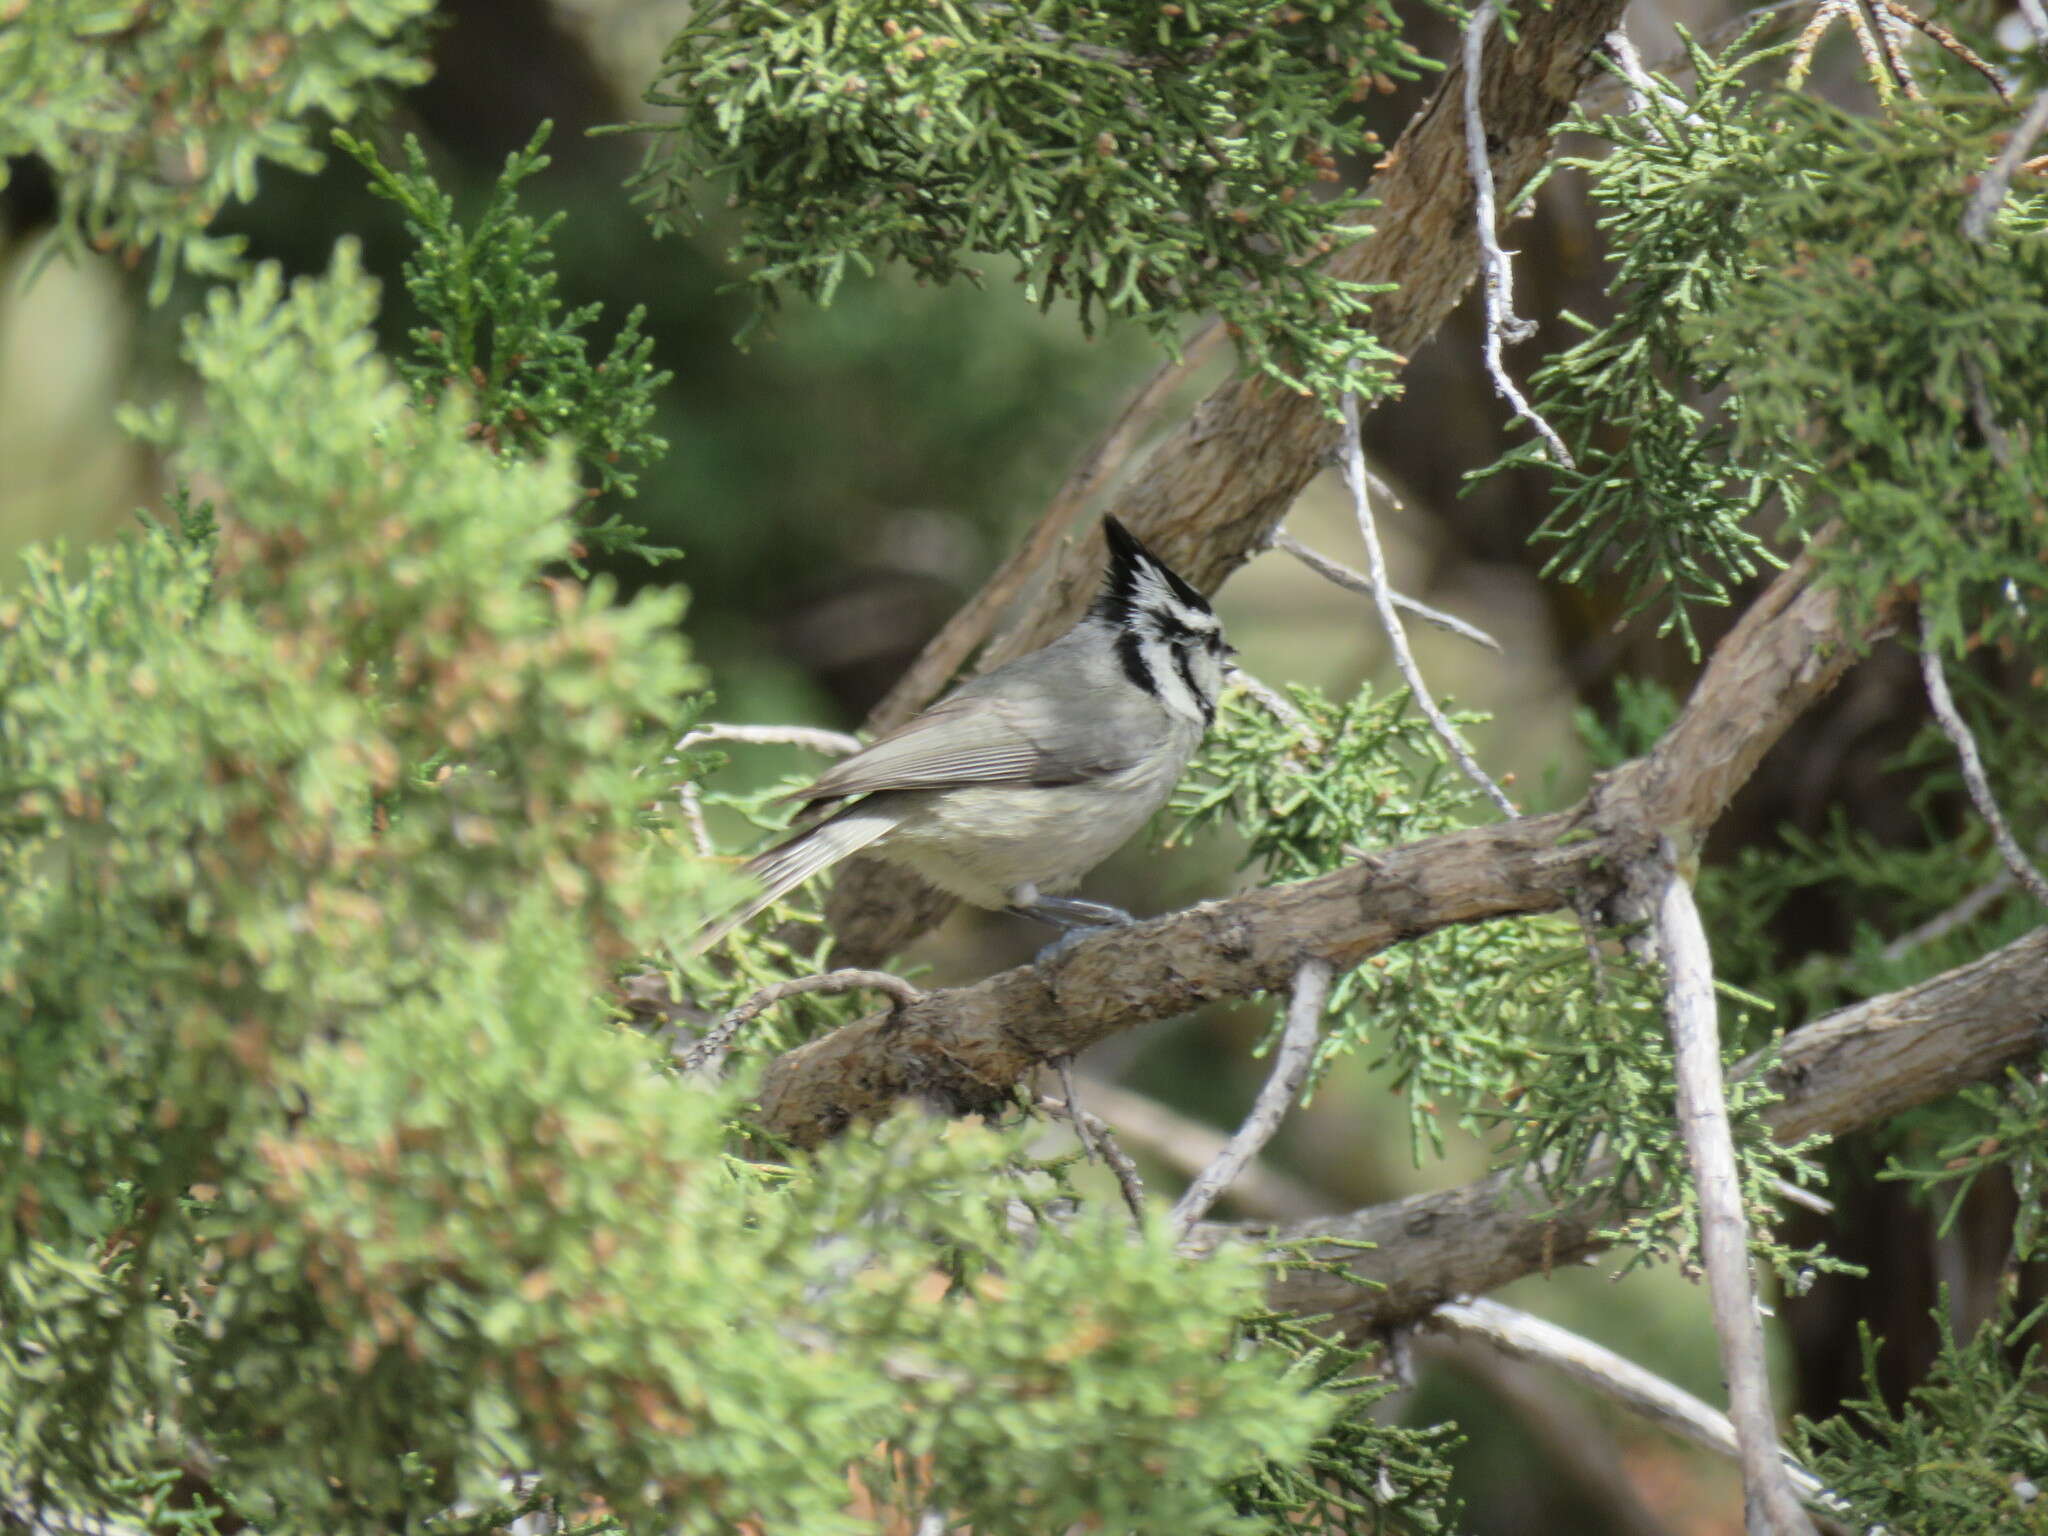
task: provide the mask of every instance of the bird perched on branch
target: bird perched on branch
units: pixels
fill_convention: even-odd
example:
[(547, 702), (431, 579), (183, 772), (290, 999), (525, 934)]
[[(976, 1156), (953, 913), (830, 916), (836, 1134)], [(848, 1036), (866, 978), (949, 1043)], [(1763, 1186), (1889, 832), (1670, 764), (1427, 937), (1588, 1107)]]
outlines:
[(787, 798), (803, 806), (798, 831), (745, 866), (763, 889), (740, 908), (701, 931), (690, 947), (700, 952), (813, 876), (859, 851), (911, 869), (938, 888), (977, 906), (1011, 911), (1066, 929), (1127, 923), (1130, 915), (1112, 906), (1061, 896), (1134, 833), (1167, 798), (1212, 720), (1233, 653), (1207, 600), (1110, 516), (1102, 520), (1110, 555), (1101, 591), (1084, 618), (1059, 638), (962, 686)]

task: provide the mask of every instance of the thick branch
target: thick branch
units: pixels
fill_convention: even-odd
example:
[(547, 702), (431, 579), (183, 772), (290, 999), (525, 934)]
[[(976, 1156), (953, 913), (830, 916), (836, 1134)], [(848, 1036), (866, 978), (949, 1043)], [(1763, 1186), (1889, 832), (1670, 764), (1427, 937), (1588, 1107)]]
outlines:
[(1610, 775), (1573, 811), (1456, 832), (1396, 848), (1316, 880), (1259, 890), (1081, 939), (1049, 961), (1003, 972), (967, 987), (937, 992), (891, 1016), (872, 1016), (778, 1058), (764, 1078), (760, 1111), (768, 1128), (798, 1145), (815, 1145), (858, 1119), (880, 1117), (906, 1094), (946, 1102), (963, 1111), (994, 1108), (1028, 1070), (1118, 1032), (1220, 998), (1283, 989), (1301, 962), (1313, 956), (1345, 969), (1398, 942), (1456, 923), (1560, 909), (1582, 893), (1605, 895), (1619, 869), (1635, 864), (1666, 834), (1707, 827), (1787, 725), (1840, 678), (1858, 649), (1832, 593), (1816, 583), (1804, 558), (1769, 587), (1717, 650), (1679, 719), (1651, 755)]
[[(1981, 959), (1912, 987), (1839, 1010), (1785, 1036), (1767, 1080), (1782, 1097), (1763, 1112), (1775, 1137), (1789, 1144), (1817, 1134), (1840, 1135), (1995, 1076), (2007, 1065), (2048, 1047), (2048, 926)], [(1591, 1197), (1565, 1207), (1551, 1208), (1527, 1180), (1497, 1175), (1473, 1184), (1354, 1212), (1269, 1228), (1204, 1225), (1196, 1235), (1213, 1244), (1235, 1236), (1373, 1243), (1372, 1252), (1333, 1246), (1325, 1256), (1345, 1262), (1353, 1278), (1293, 1271), (1277, 1284), (1271, 1299), (1276, 1306), (1302, 1314), (1334, 1313), (1352, 1334), (1415, 1320), (1447, 1300), (1484, 1293), (1518, 1278), (1579, 1261), (1603, 1247), (1592, 1235), (1627, 1214), (1621, 1202)], [(1754, 1058), (1735, 1070), (1738, 1077), (1762, 1068)]]

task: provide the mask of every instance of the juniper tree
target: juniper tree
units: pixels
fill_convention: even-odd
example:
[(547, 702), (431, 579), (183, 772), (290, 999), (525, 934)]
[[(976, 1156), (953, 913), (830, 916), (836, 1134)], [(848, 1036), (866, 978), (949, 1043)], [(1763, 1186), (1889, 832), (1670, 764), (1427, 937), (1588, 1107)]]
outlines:
[[(407, 289), (428, 321), (388, 356), (371, 336), (380, 296), (345, 239), (324, 272), (289, 283), (207, 233), (219, 201), (417, 68), (419, 6), (78, 15), (33, 6), (0, 29), (0, 150), (48, 162), (70, 233), (214, 282), (183, 335), (192, 396), (131, 414), (170, 465), (174, 489), (111, 545), (34, 551), (0, 609), (0, 1399), (5, 1519), (204, 1531), (608, 1530), (1357, 1531), (1450, 1529), (1449, 1427), (1385, 1424), (1404, 1338), (1460, 1325), (1445, 1301), (1592, 1251), (1711, 1264), (1721, 1174), (1754, 1258), (1796, 1289), (1832, 1261), (1777, 1232), (1826, 1135), (1901, 1125), (1896, 1176), (1932, 1187), (2007, 1177), (2021, 1193), (1999, 1309), (1902, 1404), (1871, 1399), (1793, 1434), (1807, 1501), (1852, 1528), (2024, 1531), (2047, 1523), (2048, 1433), (2030, 1306), (2042, 1147), (2041, 761), (2048, 195), (2030, 156), (2048, 71), (1965, 10), (1908, 47), (1897, 10), (1825, 6), (1797, 36), (1747, 35), (1644, 75), (1603, 0), (1455, 20), (1489, 42), (1431, 59), (1390, 7), (830, 4), (695, 11), (648, 92), (663, 116), (635, 189), (663, 223), (727, 199), (738, 273), (764, 300), (830, 301), (846, 272), (901, 259), (935, 282), (1009, 262), (1032, 300), (1160, 334), (1220, 313), (1243, 366), (1113, 497), (1120, 514), (1207, 588), (1259, 550), (1332, 448), (1356, 449), (1343, 397), (1379, 400), (1479, 266), (1467, 129), (1506, 203), (1526, 194), (1567, 121), (1609, 240), (1612, 304), (1530, 380), (1546, 429), (1511, 457), (1554, 477), (1555, 577), (1618, 587), (1705, 654), (1687, 701), (1642, 686), (1586, 734), (1606, 773), (1578, 804), (1504, 819), (1461, 765), (1468, 714), (1428, 712), (1415, 692), (1248, 688), (1228, 706), (1159, 831), (1166, 844), (1239, 834), (1253, 887), (960, 989), (807, 976), (929, 912), (880, 886), (856, 935), (804, 897), (710, 956), (680, 959), (673, 941), (735, 892), (714, 831), (773, 821), (776, 786), (735, 781), (677, 592), (581, 579), (587, 543), (645, 547), (637, 528), (576, 513), (662, 451), (647, 427), (657, 363), (628, 315), (598, 358), (595, 313), (556, 300), (547, 219), (519, 207), (538, 139), (466, 221), (416, 151), (335, 137), (408, 222)], [(1131, 1025), (1234, 996), (1289, 1000), (1317, 1026), (1309, 1080), (1356, 1054), (1389, 1062), (1423, 1160), (1448, 1122), (1490, 1138), (1499, 1166), (1485, 1185), (1290, 1226), (1173, 1222), (1081, 1105), (1039, 1094), (1034, 1072)], [(1925, 820), (1917, 848), (1838, 828), (1697, 869), (1706, 835), (1773, 741), (1890, 635), (1919, 649), (1937, 715), (1906, 757)], [(1674, 917), (1695, 877), (1719, 987), (1734, 1162), (1720, 1170), (1693, 1143), (1673, 1037), (1687, 965)], [(1095, 557), (1081, 539), (1003, 635), (953, 631), (919, 687), (1042, 639), (1085, 595)], [(1334, 190), (1371, 137), (1351, 103), (1382, 83), (1443, 70), (1443, 84), (1361, 196)], [(1844, 953), (1788, 955), (1769, 913), (1825, 886), (1871, 914)], [(1866, 36), (1875, 73), (1852, 109), (1803, 92), (1828, 22)], [(1124, 1172), (1122, 1199), (1043, 1129), (1051, 1113)], [(1737, 1384), (1753, 1528), (1797, 1528), (1761, 1482)], [(1566, 117), (1581, 86), (1626, 73), (1627, 111)], [(1701, 610), (1737, 603), (1745, 617), (1709, 650)]]

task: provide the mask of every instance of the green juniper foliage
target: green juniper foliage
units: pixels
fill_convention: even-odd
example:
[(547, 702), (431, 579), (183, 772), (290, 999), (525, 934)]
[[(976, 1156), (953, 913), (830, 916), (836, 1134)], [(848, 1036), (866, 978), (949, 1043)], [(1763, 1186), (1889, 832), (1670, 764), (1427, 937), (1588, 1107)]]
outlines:
[[(912, 1113), (783, 1162), (746, 1131), (752, 1064), (864, 1012), (860, 996), (792, 998), (754, 1023), (734, 1082), (690, 1080), (614, 1001), (729, 892), (670, 798), (680, 782), (723, 817), (760, 824), (771, 789), (710, 790), (713, 752), (667, 753), (707, 706), (675, 598), (567, 581), (590, 491), (627, 493), (651, 456), (649, 350), (630, 317), (602, 359), (554, 294), (546, 222), (517, 211), (538, 136), (465, 223), (410, 146), (399, 169), (343, 138), (412, 230), (413, 356), (381, 358), (352, 248), (290, 290), (267, 268), (215, 293), (186, 331), (191, 406), (137, 416), (183, 483), (139, 532), (78, 555), (37, 549), (0, 605), (0, 1513), (69, 1512), (155, 1530), (490, 1535), (539, 1514), (574, 1532), (862, 1532), (939, 1515), (983, 1533), (1446, 1530), (1448, 1431), (1376, 1424), (1386, 1386), (1309, 1321), (1268, 1315), (1255, 1254), (1183, 1257), (1163, 1225), (1078, 1196), (1067, 1158), (1036, 1155), (1033, 1125), (954, 1124)], [(1609, 119), (1593, 180), (1615, 248), (1619, 313), (1540, 375), (1540, 400), (1583, 455), (1547, 531), (1574, 577), (1612, 558), (1675, 626), (1770, 561), (1764, 531), (1844, 525), (1822, 558), (1860, 604), (1911, 582), (1948, 648), (1978, 640), (2012, 668), (2040, 638), (2044, 194), (2024, 177), (1983, 243), (1959, 230), (1971, 183), (2010, 121), (1959, 74), (1866, 120), (1777, 90), (1772, 55), (1740, 47), (1635, 119)], [(715, 177), (760, 291), (828, 296), (845, 272), (896, 257), (943, 281), (984, 255), (1016, 264), (1035, 298), (1157, 328), (1220, 310), (1254, 366), (1301, 389), (1381, 388), (1359, 292), (1318, 267), (1363, 205), (1316, 196), (1337, 155), (1365, 146), (1350, 96), (1422, 66), (1383, 7), (718, 4), (695, 11), (652, 94), (679, 112), (640, 183), (665, 219)], [(310, 165), (306, 113), (346, 116), (381, 85), (413, 79), (416, 4), (247, 4), (21, 8), (0, 25), (0, 149), (49, 161), (73, 232), (210, 273), (234, 264), (206, 223), (262, 161)], [(1319, 1066), (1368, 1048), (1392, 1067), (1421, 1153), (1447, 1121), (1477, 1130), (1555, 1196), (1624, 1185), (1643, 1214), (1613, 1235), (1650, 1254), (1694, 1244), (1655, 974), (1618, 953), (1594, 971), (1576, 925), (1548, 917), (1456, 929), (1397, 947), (1338, 986)], [(1952, 965), (2039, 919), (2014, 896), (1894, 954), (1889, 940), (1996, 878), (1939, 734), (1908, 750), (1927, 848), (1889, 849), (1839, 823), (1706, 875), (1703, 902), (1731, 989), (1729, 1060), (1794, 1017)], [(1473, 798), (1405, 697), (1295, 693), (1305, 732), (1231, 701), (1173, 807), (1170, 841), (1229, 826), (1268, 879), (1298, 879), (1467, 821)], [(1910, 1404), (1808, 1427), (1803, 1452), (1853, 1509), (1896, 1530), (2048, 1531), (2041, 1367), (2012, 1317), (1951, 1348)], [(2024, 1194), (2015, 1257), (2040, 1252), (2041, 1078), (2034, 1066), (1895, 1128), (1900, 1174), (1937, 1190), (2008, 1170)], [(668, 973), (686, 1024), (707, 1025), (761, 984), (817, 967), (818, 913), (800, 898), (720, 952)], [(2026, 843), (2048, 830), (2025, 777), (2048, 749), (2039, 690), (2000, 693), (1958, 667), (1956, 686)], [(1849, 953), (1787, 968), (1765, 925), (1787, 899), (1824, 884), (1870, 903)], [(1768, 1235), (1769, 1181), (1807, 1171), (1764, 1134), (1754, 1082), (1733, 1092), (1744, 1191), (1764, 1257), (1795, 1265)], [(1670, 719), (1670, 696), (1638, 689), (1595, 745), (1605, 761), (1639, 751)]]
[(1943, 1532), (1947, 1536), (2040, 1536), (2048, 1527), (2048, 1416), (2040, 1411), (2048, 1390), (2048, 1372), (2038, 1345), (2024, 1342), (2042, 1316), (1996, 1318), (1958, 1342), (1946, 1318), (1946, 1304), (1934, 1314), (1943, 1345), (1933, 1368), (1902, 1408), (1889, 1407), (1877, 1386), (1877, 1338), (1863, 1331), (1866, 1398), (1848, 1403), (1844, 1415), (1821, 1422), (1797, 1422), (1800, 1457), (1851, 1510), (1856, 1528)]
[(1562, 162), (1585, 169), (1610, 242), (1618, 313), (1599, 328), (1567, 314), (1587, 335), (1546, 362), (1532, 378), (1532, 404), (1563, 435), (1577, 467), (1554, 464), (1533, 441), (1512, 451), (1486, 473), (1522, 462), (1544, 462), (1558, 487), (1537, 539), (1558, 543), (1543, 573), (1580, 583), (1612, 565), (1626, 581), (1628, 615), (1665, 601), (1661, 632), (1675, 628), (1697, 652), (1689, 609), (1698, 602), (1726, 604), (1735, 585), (1775, 560), (1748, 521), (1766, 500), (1797, 496), (1802, 460), (1768, 455), (1753, 463), (1730, 456), (1734, 426), (1745, 406), (1739, 394), (1720, 394), (1712, 411), (1697, 402), (1722, 382), (1696, 359), (1692, 323), (1727, 302), (1747, 274), (1740, 200), (1706, 185), (1708, 171), (1767, 153), (1770, 132), (1742, 78), (1781, 49), (1752, 50), (1738, 42), (1717, 59), (1688, 41), (1698, 81), (1689, 97), (1672, 90), (1653, 93), (1643, 112), (1566, 124), (1606, 140), (1604, 154)]
[(309, 172), (322, 163), (305, 119), (315, 114), (345, 121), (381, 90), (424, 80), (421, 21), (433, 8), (430, 0), (239, 0), (230, 6), (138, 3), (72, 4), (30, 2), (8, 6), (0, 23), (0, 184), (5, 184), (7, 157), (36, 154), (56, 173), (66, 235), (102, 250), (120, 249), (132, 262), (155, 249), (152, 296), (161, 300), (180, 266), (219, 277), (235, 270), (241, 242), (206, 230), (226, 202), (251, 198), (264, 161)]
[[(645, 312), (637, 307), (626, 316), (604, 357), (593, 362), (583, 330), (602, 313), (595, 303), (562, 313), (548, 241), (564, 215), (559, 212), (538, 223), (518, 210), (518, 186), (550, 163), (541, 150), (552, 128), (543, 122), (525, 149), (510, 155), (486, 206), (468, 229), (456, 217), (453, 198), (436, 184), (416, 138), (405, 138), (403, 172), (386, 166), (371, 147), (337, 129), (334, 140), (369, 171), (372, 189), (402, 209), (413, 248), (404, 265), (405, 286), (426, 323), (411, 330), (416, 355), (398, 366), (422, 402), (433, 403), (452, 390), (467, 396), (474, 434), (495, 450), (538, 456), (556, 441), (571, 444), (591, 498), (635, 495), (635, 468), (661, 458), (668, 445), (648, 429), (656, 393), (672, 376), (649, 365), (653, 342), (638, 331)], [(583, 539), (596, 547), (658, 560), (680, 552), (644, 544), (644, 531), (613, 511), (603, 522), (585, 525)]]
[(1949, 1201), (1938, 1225), (1938, 1236), (1947, 1237), (1977, 1180), (1999, 1167), (2009, 1172), (2017, 1204), (2010, 1259), (2016, 1265), (2048, 1257), (2048, 1230), (2043, 1227), (2048, 1212), (2048, 1094), (2048, 1057), (2026, 1067), (2008, 1066), (2003, 1083), (1967, 1088), (1923, 1117), (1922, 1130), (1931, 1122), (1942, 1125), (1942, 1140), (1923, 1155), (1914, 1147), (1904, 1156), (1895, 1156), (1883, 1176), (1911, 1181)]
[(1863, 605), (1910, 584), (1941, 641), (1959, 652), (1966, 638), (2039, 638), (2047, 544), (2038, 488), (2048, 481), (2048, 440), (2023, 426), (2039, 419), (2038, 359), (2048, 345), (2048, 243), (2037, 237), (2048, 196), (2024, 177), (1986, 242), (1971, 241), (1961, 229), (1969, 196), (2009, 130), (2011, 111), (1984, 93), (1915, 103), (1899, 99), (1875, 118), (1750, 81), (1792, 47), (1735, 45), (1717, 59), (1689, 43), (1698, 81), (1689, 91), (1665, 83), (1642, 112), (1570, 123), (1607, 141), (1603, 155), (1581, 161), (1615, 247), (1616, 316), (1552, 359), (1536, 375), (1535, 405), (1568, 437), (1578, 469), (1555, 468), (1560, 492), (1540, 536), (1560, 543), (1548, 569), (1576, 581), (1612, 564), (1628, 579), (1632, 613), (1657, 601), (1691, 645), (1690, 604), (1727, 601), (1731, 584), (1773, 558), (1760, 540), (1760, 516), (1768, 507), (1799, 537), (1839, 518), (1846, 536), (1819, 546), (1827, 570)]
[(1413, 1428), (1377, 1423), (1374, 1409), (1401, 1389), (1392, 1379), (1370, 1370), (1368, 1352), (1352, 1349), (1324, 1334), (1311, 1320), (1268, 1314), (1247, 1319), (1243, 1336), (1258, 1347), (1288, 1352), (1299, 1362), (1295, 1370), (1343, 1405), (1299, 1463), (1271, 1463), (1233, 1485), (1230, 1496), (1243, 1513), (1268, 1515), (1275, 1529), (1308, 1529), (1346, 1536), (1379, 1536), (1390, 1531), (1435, 1532), (1456, 1530), (1445, 1457), (1457, 1441), (1449, 1424)]
[(1000, 1135), (912, 1116), (789, 1169), (734, 1160), (727, 1126), (746, 1089), (677, 1081), (642, 1036), (607, 1026), (609, 969), (702, 915), (706, 866), (642, 835), (645, 765), (692, 685), (667, 595), (621, 604), (543, 574), (568, 549), (575, 484), (565, 452), (535, 463), (479, 444), (461, 398), (422, 408), (369, 342), (373, 295), (344, 246), (330, 275), (285, 290), (270, 269), (209, 305), (186, 341), (206, 407), (192, 424), (152, 417), (214, 508), (96, 550), (82, 578), (46, 554), (0, 613), (0, 993), (0, 1282), (9, 1324), (0, 1347), (0, 1497), (135, 1520), (200, 1444), (207, 1503), (271, 1531), (382, 1531), (504, 1498), (505, 1476), (536, 1477), (560, 1504), (691, 1531), (869, 1529), (865, 1508), (946, 1508), (985, 1531), (1035, 1532), (1093, 1517), (1194, 1532), (1269, 1530), (1232, 1491), (1265, 1467), (1303, 1466), (1346, 1404), (1283, 1350), (1237, 1336), (1260, 1285), (1251, 1257), (1189, 1263), (1159, 1224), (1132, 1241), (1120, 1210), (1089, 1209), (1033, 1242), (1011, 1230), (1016, 1201), (1052, 1210), (1057, 1189)]
[(1318, 194), (1338, 177), (1335, 157), (1362, 152), (1373, 140), (1354, 116), (1331, 108), (1432, 65), (1405, 41), (1393, 6), (1203, 0), (1180, 4), (901, 4), (846, 0), (787, 8), (754, 0), (720, 0), (698, 7), (673, 43), (648, 101), (674, 113), (652, 145), (641, 185), (662, 225), (688, 218), (701, 180), (727, 188), (740, 225), (735, 254), (766, 305), (786, 287), (827, 302), (848, 273), (901, 259), (933, 281), (971, 275), (976, 256), (1008, 257), (1037, 303), (1072, 297), (1085, 327), (1105, 317), (1135, 317), (1169, 340), (1187, 319), (1215, 313), (1232, 326), (1246, 361), (1290, 387), (1334, 399), (1347, 385), (1369, 393), (1385, 389), (1384, 351), (1362, 327), (1370, 292), (1321, 272), (1318, 261), (1339, 243), (1363, 236), (1361, 198)]

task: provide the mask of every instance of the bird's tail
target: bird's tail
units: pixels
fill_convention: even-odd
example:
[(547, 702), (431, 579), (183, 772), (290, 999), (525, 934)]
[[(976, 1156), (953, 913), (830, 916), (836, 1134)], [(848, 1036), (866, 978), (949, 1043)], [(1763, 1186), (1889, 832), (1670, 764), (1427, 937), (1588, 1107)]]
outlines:
[(743, 869), (761, 883), (761, 891), (734, 911), (706, 925), (685, 944), (682, 951), (688, 956), (704, 952), (808, 879), (872, 843), (893, 828), (897, 818), (886, 813), (852, 808), (789, 838), (750, 860)]

